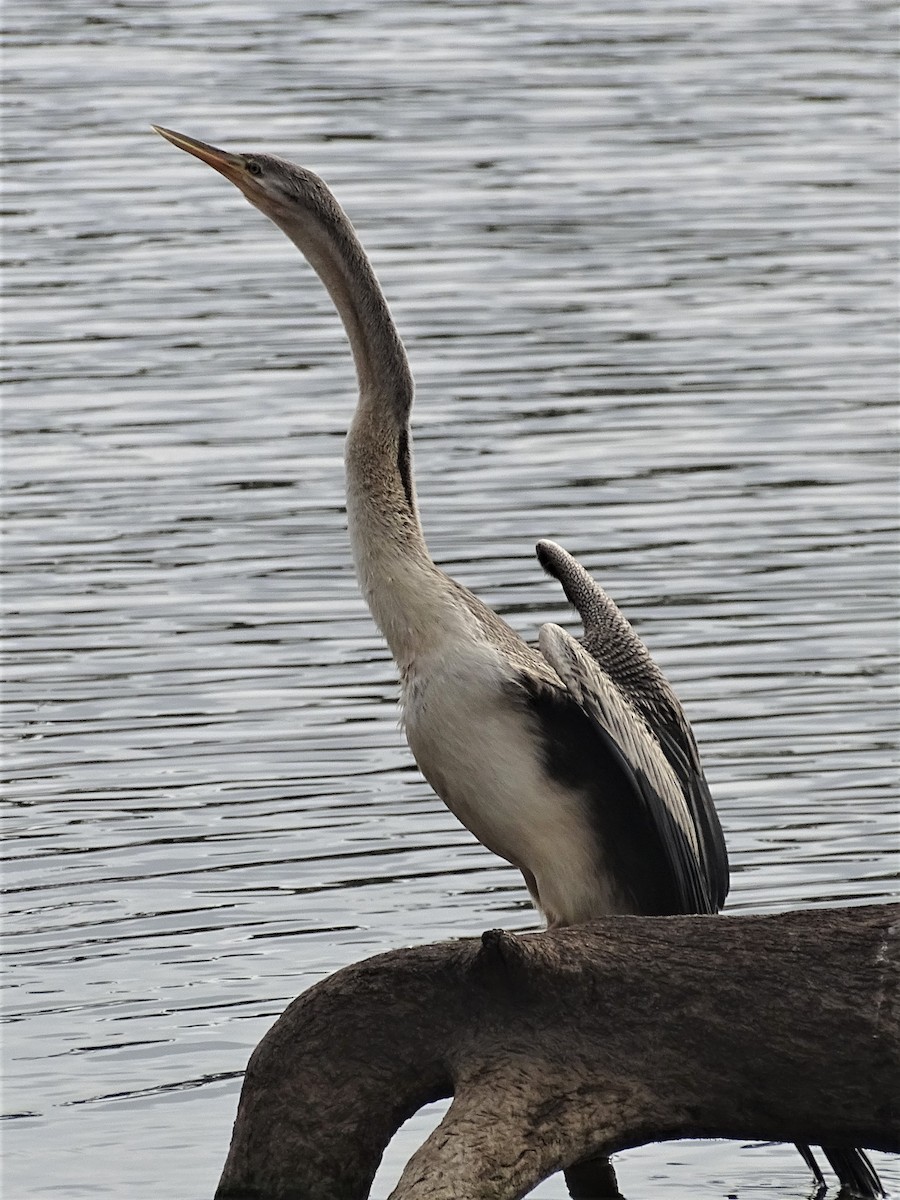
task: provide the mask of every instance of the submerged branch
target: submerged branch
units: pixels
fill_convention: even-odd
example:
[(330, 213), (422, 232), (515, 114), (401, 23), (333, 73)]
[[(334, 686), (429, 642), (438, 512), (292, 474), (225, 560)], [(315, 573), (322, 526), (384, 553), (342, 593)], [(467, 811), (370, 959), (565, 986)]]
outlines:
[(250, 1060), (217, 1200), (365, 1200), (385, 1146), (402, 1122), (428, 1101), (455, 1096), (443, 1121), (408, 1163), (392, 1200), (516, 1200), (552, 1173), (590, 1157), (656, 1140), (684, 1137), (759, 1139), (900, 1151), (898, 942), (900, 907), (881, 905), (744, 917), (606, 918), (587, 925), (521, 935), (490, 931), (484, 937), (392, 951), (339, 971), (296, 998), (265, 1036)]

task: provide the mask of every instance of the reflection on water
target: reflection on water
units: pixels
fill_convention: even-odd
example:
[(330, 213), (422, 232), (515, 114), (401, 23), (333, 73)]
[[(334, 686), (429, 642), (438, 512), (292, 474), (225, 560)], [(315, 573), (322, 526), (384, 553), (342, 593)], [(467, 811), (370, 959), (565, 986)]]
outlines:
[[(417, 467), (424, 520), (435, 557), (527, 634), (566, 613), (562, 598), (533, 561), (533, 541), (550, 535), (581, 556), (630, 614), (677, 685), (695, 722), (732, 852), (732, 911), (873, 900), (894, 894), (896, 657), (891, 254), (893, 90), (883, 58), (890, 10), (885, 3), (655, 6), (631, 0), (604, 12), (587, 3), (275, 5), (247, 12), (220, 4), (55, 6), (51, 16), (13, 0), (6, 9), (15, 49), (8, 67), (7, 332), (12, 348), (6, 419), (8, 664), (7, 867), (6, 1183), (10, 1197), (208, 1197), (218, 1177), (247, 1053), (288, 999), (328, 971), (391, 946), (535, 923), (518, 876), (472, 842), (417, 777), (396, 725), (394, 670), (355, 590), (344, 527), (341, 452), (354, 389), (349, 353), (324, 292), (287, 242), (224, 185), (147, 132), (152, 119), (226, 145), (279, 150), (319, 170), (336, 188), (374, 258), (415, 365)], [(622, 1183), (643, 1196), (805, 1195), (806, 1177), (791, 1150), (656, 1146), (623, 1157)], [(422, 1114), (395, 1141), (379, 1185), (382, 1196), (429, 1119)]]

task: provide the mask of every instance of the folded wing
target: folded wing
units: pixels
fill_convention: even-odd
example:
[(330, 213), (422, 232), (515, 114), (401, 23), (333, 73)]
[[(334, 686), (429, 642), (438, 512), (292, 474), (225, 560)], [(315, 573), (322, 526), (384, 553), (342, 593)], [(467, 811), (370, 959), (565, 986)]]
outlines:
[(585, 636), (579, 641), (554, 624), (540, 630), (540, 650), (565, 687), (571, 699), (589, 719), (608, 752), (614, 756), (630, 780), (635, 803), (641, 809), (648, 832), (658, 841), (681, 912), (717, 912), (728, 892), (728, 862), (724, 839), (701, 765), (695, 739), (677, 697), (645, 647), (616, 605), (569, 553), (550, 541), (538, 543), (538, 557), (545, 569), (558, 579), (581, 617)]

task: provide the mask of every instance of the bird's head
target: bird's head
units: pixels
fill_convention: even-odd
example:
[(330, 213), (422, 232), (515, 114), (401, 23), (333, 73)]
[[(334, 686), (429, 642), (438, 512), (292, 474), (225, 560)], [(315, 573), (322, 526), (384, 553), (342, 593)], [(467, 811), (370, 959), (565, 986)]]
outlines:
[(361, 392), (381, 392), (391, 395), (404, 427), (412, 400), (413, 384), (406, 355), (373, 270), (351, 223), (324, 181), (311, 171), (276, 156), (255, 152), (230, 152), (154, 124), (153, 129), (169, 142), (209, 165), (235, 185), (251, 203), (279, 227), (301, 251), (327, 288), (343, 321), (354, 354)]
[(236, 186), (253, 205), (282, 227), (295, 222), (306, 213), (317, 212), (326, 215), (335, 202), (324, 182), (313, 172), (273, 155), (253, 152), (230, 152), (154, 124), (153, 129), (172, 144), (196, 157), (215, 169)]

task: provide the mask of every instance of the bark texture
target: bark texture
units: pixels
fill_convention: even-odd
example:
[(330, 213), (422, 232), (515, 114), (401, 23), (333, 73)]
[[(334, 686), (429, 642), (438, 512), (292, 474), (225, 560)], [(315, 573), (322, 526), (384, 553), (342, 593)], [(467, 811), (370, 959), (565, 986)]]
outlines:
[(651, 1141), (683, 1137), (759, 1139), (900, 1151), (900, 906), (881, 905), (744, 917), (615, 917), (563, 929), (519, 935), (490, 930), (482, 937), (394, 951), (343, 969), (295, 999), (251, 1056), (217, 1200), (365, 1200), (384, 1148), (401, 1123), (424, 1104), (451, 1095), (455, 1098), (444, 1120), (409, 1162), (391, 1200), (516, 1200), (550, 1175), (582, 1160)]

